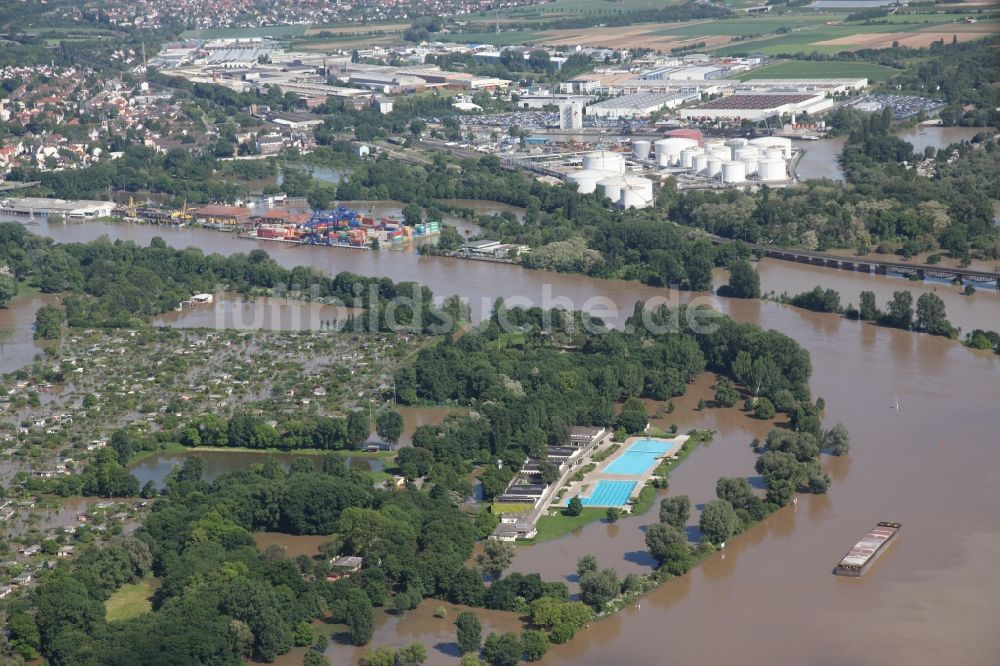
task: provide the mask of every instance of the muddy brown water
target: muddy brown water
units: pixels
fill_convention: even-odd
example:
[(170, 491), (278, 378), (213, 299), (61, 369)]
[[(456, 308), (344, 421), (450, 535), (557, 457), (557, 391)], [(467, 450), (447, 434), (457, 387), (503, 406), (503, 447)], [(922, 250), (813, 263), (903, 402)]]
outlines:
[[(488, 316), (497, 297), (506, 298), (510, 306), (528, 305), (589, 310), (602, 317), (623, 323), (637, 300), (666, 295), (665, 291), (626, 281), (589, 278), (584, 276), (527, 270), (509, 265), (442, 257), (421, 256), (413, 251), (366, 252), (345, 249), (308, 246), (290, 246), (235, 238), (233, 234), (197, 228), (174, 229), (145, 225), (51, 224), (43, 223), (29, 228), (35, 233), (49, 236), (61, 242), (87, 242), (105, 235), (112, 239), (130, 240), (145, 245), (158, 235), (175, 248), (197, 247), (208, 253), (228, 254), (263, 249), (282, 265), (289, 268), (299, 265), (313, 266), (332, 275), (346, 270), (360, 275), (388, 277), (396, 281), (415, 280), (431, 288), (438, 298), (454, 294), (468, 299), (474, 321)], [(770, 259), (760, 261), (762, 289), (766, 291), (797, 293), (818, 285), (835, 286), (841, 293), (843, 302), (857, 302), (860, 291), (867, 289), (877, 291), (881, 307), (895, 289), (910, 289), (916, 296), (921, 288), (936, 289), (945, 301), (952, 324), (969, 331), (974, 327), (1000, 329), (1000, 294), (995, 290), (982, 289), (971, 298), (961, 296), (959, 288), (949, 284), (911, 282), (902, 278), (859, 274)]]
[[(138, 479), (141, 487), (151, 480), (159, 488), (164, 487), (165, 479), (172, 469), (183, 464), (187, 457), (196, 457), (205, 461), (205, 470), (202, 478), (210, 482), (227, 473), (248, 469), (255, 464), (261, 464), (267, 461), (274, 461), (287, 471), (295, 460), (304, 459), (312, 463), (316, 469), (322, 469), (323, 455), (299, 455), (288, 453), (260, 451), (193, 450), (189, 452), (164, 452), (151, 455), (130, 466), (129, 471)], [(385, 466), (381, 459), (362, 456), (348, 456), (344, 458), (349, 467), (366, 471), (380, 471)]]
[(56, 300), (55, 296), (40, 294), (16, 296), (6, 307), (0, 309), (0, 373), (8, 373), (31, 363), (36, 355), (44, 351), (45, 342), (33, 340), (35, 315), (39, 308)]
[(152, 318), (155, 325), (183, 328), (221, 328), (243, 330), (263, 329), (288, 331), (307, 330), (319, 330), (343, 322), (349, 317), (363, 311), (356, 308), (329, 305), (292, 299), (264, 297), (252, 299), (233, 293), (217, 294), (213, 303), (189, 306)]
[[(796, 174), (801, 179), (819, 179), (826, 178), (838, 181), (844, 181), (844, 174), (838, 162), (838, 158), (843, 149), (846, 137), (811, 141), (794, 141), (795, 146), (805, 152), (796, 165)], [(908, 128), (897, 133), (899, 137), (911, 143), (915, 152), (920, 153), (928, 146), (943, 148), (954, 143), (971, 140), (976, 134), (985, 131), (985, 128), (922, 126)]]
[[(183, 464), (187, 457), (200, 457), (206, 464), (203, 478), (210, 482), (224, 474), (249, 469), (252, 465), (274, 460), (286, 471), (296, 459), (307, 459), (318, 469), (322, 468), (323, 455), (306, 455), (269, 451), (258, 451), (193, 450), (188, 452), (164, 452), (154, 454), (141, 460), (130, 467), (130, 471), (139, 480), (140, 486), (151, 480), (159, 488), (163, 488), (165, 479), (172, 469)], [(418, 426), (440, 424), (448, 414), (467, 413), (465, 409), (440, 407), (397, 407), (404, 419), (404, 429), (400, 439), (401, 445), (409, 445), (414, 431)], [(366, 471), (380, 471), (384, 469), (388, 461), (363, 455), (345, 455), (345, 460), (351, 468)]]
[[(835, 481), (828, 496), (800, 496), (797, 506), (784, 509), (685, 576), (668, 583), (622, 614), (593, 624), (568, 645), (553, 648), (543, 663), (556, 665), (629, 663), (638, 665), (743, 663), (773, 665), (778, 648), (798, 663), (829, 664), (849, 662), (869, 664), (928, 663), (995, 664), (1000, 642), (993, 625), (1000, 614), (1000, 514), (1000, 415), (1000, 357), (963, 348), (955, 342), (849, 321), (837, 316), (811, 313), (771, 302), (719, 300), (720, 307), (739, 320), (789, 333), (812, 354), (814, 395), (827, 399), (826, 425), (844, 421), (854, 439), (850, 457), (824, 463)], [(309, 263), (331, 272), (346, 270), (401, 279), (416, 279), (443, 295), (457, 292), (473, 299), (473, 310), (497, 296), (526, 296), (543, 306), (542, 294), (605, 315), (612, 304), (623, 317), (637, 300), (661, 293), (638, 284), (522, 270), (511, 266), (383, 253), (357, 253), (317, 248), (275, 249), (272, 254), (283, 264)], [(723, 474), (744, 475), (756, 483), (749, 441), (767, 429), (736, 410), (692, 411), (678, 400), (678, 410), (663, 419), (680, 427), (715, 427), (715, 441), (697, 451), (672, 475), (670, 492), (689, 494), (696, 506), (713, 498), (716, 478)], [(649, 570), (641, 530), (656, 513), (608, 524), (596, 523), (558, 541), (520, 548), (512, 568), (567, 579), (581, 554), (592, 553), (621, 572)], [(842, 292), (845, 303), (863, 289), (915, 287), (916, 283), (774, 262), (762, 262), (763, 288), (796, 293), (833, 279), (849, 280)], [(107, 233), (144, 242), (159, 234), (176, 246), (197, 245), (209, 251), (246, 251), (255, 245), (210, 231), (75, 225), (58, 228), (60, 238)], [(875, 522), (888, 519), (903, 522), (901, 537), (860, 581), (832, 576), (832, 567)], [(455, 640), (450, 621), (439, 631), (418, 616), (378, 624), (373, 644), (403, 645), (420, 639), (428, 646), (429, 664), (454, 664), (456, 659), (441, 642)], [(953, 287), (937, 286), (955, 325), (1000, 329), (1000, 300), (986, 291), (967, 301)], [(332, 646), (335, 663), (356, 660), (362, 651)], [(890, 408), (897, 396), (902, 409)]]

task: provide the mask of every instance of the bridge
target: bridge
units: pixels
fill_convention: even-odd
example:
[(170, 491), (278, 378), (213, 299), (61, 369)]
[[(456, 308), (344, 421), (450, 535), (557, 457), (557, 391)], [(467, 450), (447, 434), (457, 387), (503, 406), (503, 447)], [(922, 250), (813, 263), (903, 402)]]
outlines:
[[(834, 268), (881, 275), (892, 274), (906, 276), (915, 276), (921, 280), (929, 277), (988, 284), (993, 282), (1000, 289), (1000, 270), (988, 271), (973, 270), (968, 268), (955, 268), (927, 265), (918, 265), (892, 261), (850, 257), (819, 252), (786, 248), (750, 243), (745, 244), (755, 252), (766, 257), (829, 268)], [(716, 244), (732, 244), (740, 241), (708, 234), (709, 240)]]

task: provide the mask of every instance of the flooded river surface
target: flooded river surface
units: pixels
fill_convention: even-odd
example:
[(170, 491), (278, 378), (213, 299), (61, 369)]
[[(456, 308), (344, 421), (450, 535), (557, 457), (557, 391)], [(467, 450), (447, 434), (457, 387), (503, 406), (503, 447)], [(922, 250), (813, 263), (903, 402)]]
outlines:
[[(838, 159), (846, 140), (845, 136), (837, 138), (809, 141), (794, 141), (794, 146), (803, 151), (803, 155), (796, 165), (796, 174), (801, 180), (826, 178), (837, 181), (844, 181), (844, 174), (839, 164)], [(943, 148), (954, 143), (971, 140), (976, 134), (985, 131), (985, 128), (919, 126), (905, 129), (897, 133), (899, 137), (911, 143), (914, 148), (914, 152), (922, 154), (926, 147)]]
[[(1000, 614), (1000, 453), (1000, 356), (967, 349), (952, 341), (883, 328), (768, 302), (719, 299), (720, 308), (739, 319), (790, 334), (813, 355), (812, 394), (826, 399), (825, 426), (843, 421), (853, 435), (850, 457), (824, 462), (834, 481), (828, 496), (803, 496), (685, 576), (668, 583), (622, 614), (593, 624), (567, 645), (553, 647), (542, 663), (560, 666), (583, 664), (771, 664), (784, 661), (814, 664), (995, 664), (1000, 644), (994, 625)], [(332, 273), (344, 271), (424, 282), (440, 296), (456, 293), (469, 298), (476, 317), (488, 313), (495, 297), (519, 297), (534, 305), (586, 308), (619, 324), (637, 300), (665, 294), (640, 284), (524, 270), (511, 266), (393, 253), (359, 253), (320, 248), (262, 246), (284, 265), (309, 264)], [(749, 441), (767, 428), (736, 410), (691, 410), (698, 392), (711, 389), (699, 383), (660, 424), (717, 429), (714, 441), (698, 449), (672, 476), (670, 492), (688, 494), (696, 506), (711, 499), (719, 475), (742, 475), (757, 485)], [(955, 325), (1000, 329), (1000, 296), (984, 290), (969, 299), (949, 285), (929, 285), (766, 260), (760, 265), (764, 290), (798, 293), (819, 284), (838, 288), (846, 304), (864, 289), (875, 289), (881, 306), (894, 289), (937, 289)], [(560, 540), (519, 548), (512, 570), (542, 572), (546, 578), (569, 580), (579, 556), (589, 552), (620, 572), (649, 570), (641, 528), (655, 518), (655, 512), (609, 525), (598, 522)], [(222, 252), (247, 251), (257, 246), (216, 232), (190, 229), (172, 230), (138, 226), (72, 225), (37, 229), (63, 240), (85, 240), (104, 234), (145, 243), (158, 234), (173, 245)], [(454, 627), (413, 612), (400, 620), (387, 613), (378, 620), (373, 645), (402, 645), (419, 640), (428, 647), (428, 664), (454, 664)], [(893, 519), (903, 524), (901, 537), (866, 576), (857, 580), (832, 576), (832, 567), (876, 521)], [(339, 644), (329, 648), (333, 663), (354, 662), (362, 652)], [(897, 396), (902, 409), (890, 408)]]
[[(595, 279), (583, 276), (522, 269), (516, 266), (446, 257), (421, 256), (414, 251), (361, 252), (347, 249), (309, 246), (288, 246), (235, 238), (232, 234), (197, 228), (174, 229), (147, 225), (73, 224), (43, 224), (30, 227), (32, 232), (51, 237), (61, 242), (87, 242), (105, 235), (112, 239), (130, 240), (146, 246), (157, 235), (176, 248), (197, 247), (208, 253), (228, 254), (263, 249), (286, 268), (303, 265), (315, 267), (332, 275), (344, 271), (369, 276), (388, 277), (396, 281), (415, 280), (431, 288), (438, 298), (456, 294), (469, 300), (473, 319), (478, 321), (488, 316), (497, 297), (506, 298), (510, 306), (524, 305), (592, 310), (602, 318), (619, 320), (619, 326), (639, 299), (666, 296), (666, 292), (633, 282)], [(946, 284), (910, 282), (900, 278), (860, 274), (848, 271), (830, 270), (772, 259), (763, 259), (760, 264), (763, 291), (798, 293), (820, 284), (826, 287), (835, 282), (844, 304), (857, 301), (861, 290), (875, 290), (881, 307), (894, 290), (909, 289), (917, 296), (922, 289), (935, 289), (946, 302), (949, 317), (953, 324), (967, 330), (974, 328), (1000, 329), (1000, 295), (995, 291), (982, 290), (971, 298), (961, 296), (959, 288)]]

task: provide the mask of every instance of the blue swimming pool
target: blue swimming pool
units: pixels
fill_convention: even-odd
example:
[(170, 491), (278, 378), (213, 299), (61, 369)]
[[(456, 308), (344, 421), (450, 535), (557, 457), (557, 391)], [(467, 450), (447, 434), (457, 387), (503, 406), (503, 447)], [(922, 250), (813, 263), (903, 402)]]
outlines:
[(673, 442), (668, 440), (640, 439), (635, 442), (606, 468), (602, 471), (609, 474), (632, 475), (641, 475), (654, 465), (657, 459), (673, 447)]
[[(622, 481), (600, 480), (588, 497), (580, 497), (581, 502), (584, 506), (619, 507), (624, 506), (627, 502), (637, 483), (636, 481)], [(568, 503), (569, 497), (565, 502)]]

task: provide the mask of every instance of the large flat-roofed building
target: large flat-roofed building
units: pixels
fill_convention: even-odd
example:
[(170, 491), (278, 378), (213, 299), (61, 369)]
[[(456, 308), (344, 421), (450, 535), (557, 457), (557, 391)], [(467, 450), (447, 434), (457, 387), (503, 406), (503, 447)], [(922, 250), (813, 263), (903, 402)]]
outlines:
[(84, 200), (67, 200), (48, 198), (30, 197), (26, 198), (14, 198), (0, 199), (0, 215), (18, 217), (42, 217), (61, 216), (67, 219), (91, 219), (110, 216), (115, 208), (115, 203), (108, 201)]
[(750, 90), (775, 93), (784, 92), (821, 92), (829, 94), (859, 92), (867, 88), (869, 83), (867, 78), (834, 78), (786, 79), (750, 79), (736, 86), (734, 91)]
[(663, 78), (673, 81), (703, 81), (720, 77), (724, 74), (724, 70), (718, 67), (705, 65), (707, 66), (690, 66), (670, 71), (664, 74)]
[(759, 120), (784, 114), (817, 113), (833, 107), (833, 100), (822, 94), (808, 93), (780, 94), (768, 94), (737, 94), (721, 97), (695, 107), (680, 110), (680, 117), (688, 119), (708, 119)]
[(648, 116), (655, 112), (665, 108), (674, 108), (685, 102), (699, 97), (698, 93), (640, 93), (619, 97), (588, 105), (584, 114), (595, 117), (613, 119), (622, 118), (636, 118)]
[(299, 113), (276, 113), (271, 118), (272, 123), (293, 129), (299, 130), (303, 130), (322, 125), (324, 121), (323, 118), (313, 114)]
[(574, 426), (570, 428), (569, 439), (570, 445), (586, 450), (599, 443), (607, 433), (607, 429), (600, 427)]

